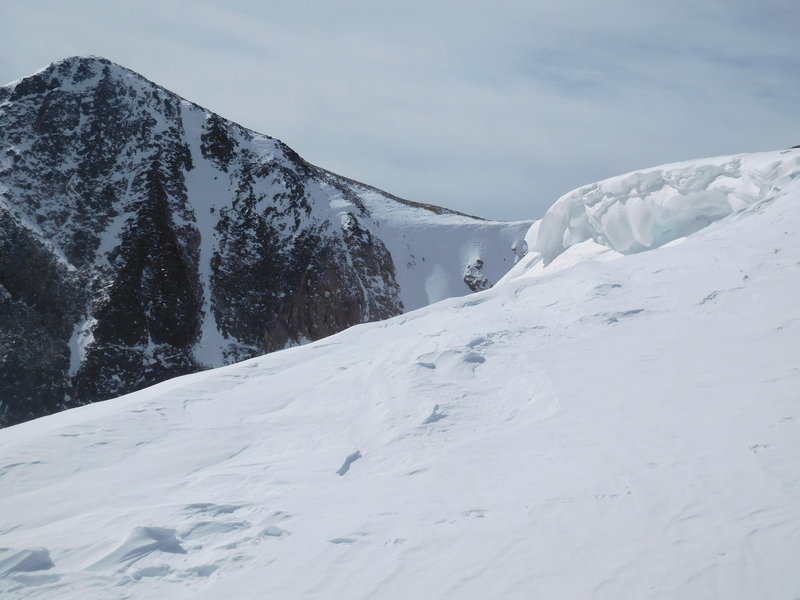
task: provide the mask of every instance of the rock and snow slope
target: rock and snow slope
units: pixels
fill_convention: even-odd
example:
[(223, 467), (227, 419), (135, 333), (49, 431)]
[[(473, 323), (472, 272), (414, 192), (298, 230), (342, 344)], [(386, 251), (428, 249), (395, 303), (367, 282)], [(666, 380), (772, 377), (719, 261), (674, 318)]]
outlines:
[(404, 200), (310, 165), (281, 142), (238, 126), (105, 59), (77, 57), (60, 61), (31, 76), (0, 88), (0, 427), (67, 407), (114, 397), (173, 376), (230, 363), (332, 334), (354, 324), (389, 317), (439, 300), (491, 286), (525, 253), (522, 238), (530, 223), (496, 223)]
[(215, 370), (187, 376), (108, 402), (79, 408), (0, 431), (0, 593), (10, 598), (172, 598), (505, 598), (600, 599), (645, 598), (790, 600), (800, 595), (800, 314), (800, 151), (740, 157), (773, 169), (772, 186), (760, 199), (681, 241), (636, 254), (621, 255), (590, 239), (573, 245), (546, 266), (534, 255), (492, 289), (466, 298), (452, 299), (379, 323), (356, 326), (330, 338)]

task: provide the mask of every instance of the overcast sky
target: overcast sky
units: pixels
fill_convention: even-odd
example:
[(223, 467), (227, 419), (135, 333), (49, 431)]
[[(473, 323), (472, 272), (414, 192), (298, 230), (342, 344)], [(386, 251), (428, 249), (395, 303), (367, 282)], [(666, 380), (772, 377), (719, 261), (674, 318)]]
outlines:
[(580, 185), (639, 168), (704, 156), (785, 148), (800, 143), (800, 2), (796, 0), (679, 0), (663, 1), (529, 0), (515, 1), (428, 0), (188, 1), (0, 0), (0, 81), (9, 82), (66, 56), (92, 54), (107, 57), (207, 108), (252, 129), (280, 138), (310, 162), (406, 198), (497, 219), (538, 218), (559, 196)]

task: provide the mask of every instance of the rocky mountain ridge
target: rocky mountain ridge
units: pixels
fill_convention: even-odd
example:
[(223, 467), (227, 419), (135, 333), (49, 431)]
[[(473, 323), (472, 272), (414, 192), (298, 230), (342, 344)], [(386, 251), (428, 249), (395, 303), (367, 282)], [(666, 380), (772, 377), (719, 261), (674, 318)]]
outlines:
[(107, 60), (94, 57), (68, 58), (0, 89), (0, 427), (73, 406), (114, 397), (177, 375), (218, 366), (329, 335), (357, 323), (386, 318), (440, 299), (489, 287), (526, 251), (523, 238), (530, 223), (495, 223), (436, 207), (406, 201), (309, 164), (282, 142), (232, 123)]

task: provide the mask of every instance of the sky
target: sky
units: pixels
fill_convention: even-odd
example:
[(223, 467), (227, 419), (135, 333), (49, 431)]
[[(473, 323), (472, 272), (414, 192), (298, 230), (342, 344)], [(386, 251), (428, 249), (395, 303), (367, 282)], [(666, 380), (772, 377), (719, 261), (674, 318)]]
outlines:
[(312, 163), (411, 200), (436, 204), (494, 220), (536, 219), (562, 195), (579, 186), (636, 169), (700, 157), (778, 149), (800, 144), (800, 2), (793, 0), (614, 1), (574, 0), (408, 0), (397, 2), (359, 0), (97, 1), (0, 0), (0, 83), (10, 82), (66, 56), (98, 54), (129, 68), (176, 93), (248, 128), (279, 138)]

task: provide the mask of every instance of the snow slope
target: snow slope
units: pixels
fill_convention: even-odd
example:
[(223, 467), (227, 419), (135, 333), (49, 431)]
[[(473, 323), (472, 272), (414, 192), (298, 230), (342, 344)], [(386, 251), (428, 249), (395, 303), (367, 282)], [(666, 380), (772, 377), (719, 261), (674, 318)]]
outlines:
[(0, 431), (0, 594), (10, 598), (317, 598), (792, 599), (800, 596), (800, 309), (800, 152), (794, 150), (745, 158), (780, 167), (763, 197), (679, 242), (624, 256), (591, 239), (573, 245), (547, 266), (534, 254), (494, 288), (465, 298), (452, 299), (379, 323), (356, 326), (330, 338), (230, 366), (175, 379), (119, 399), (71, 410)]

